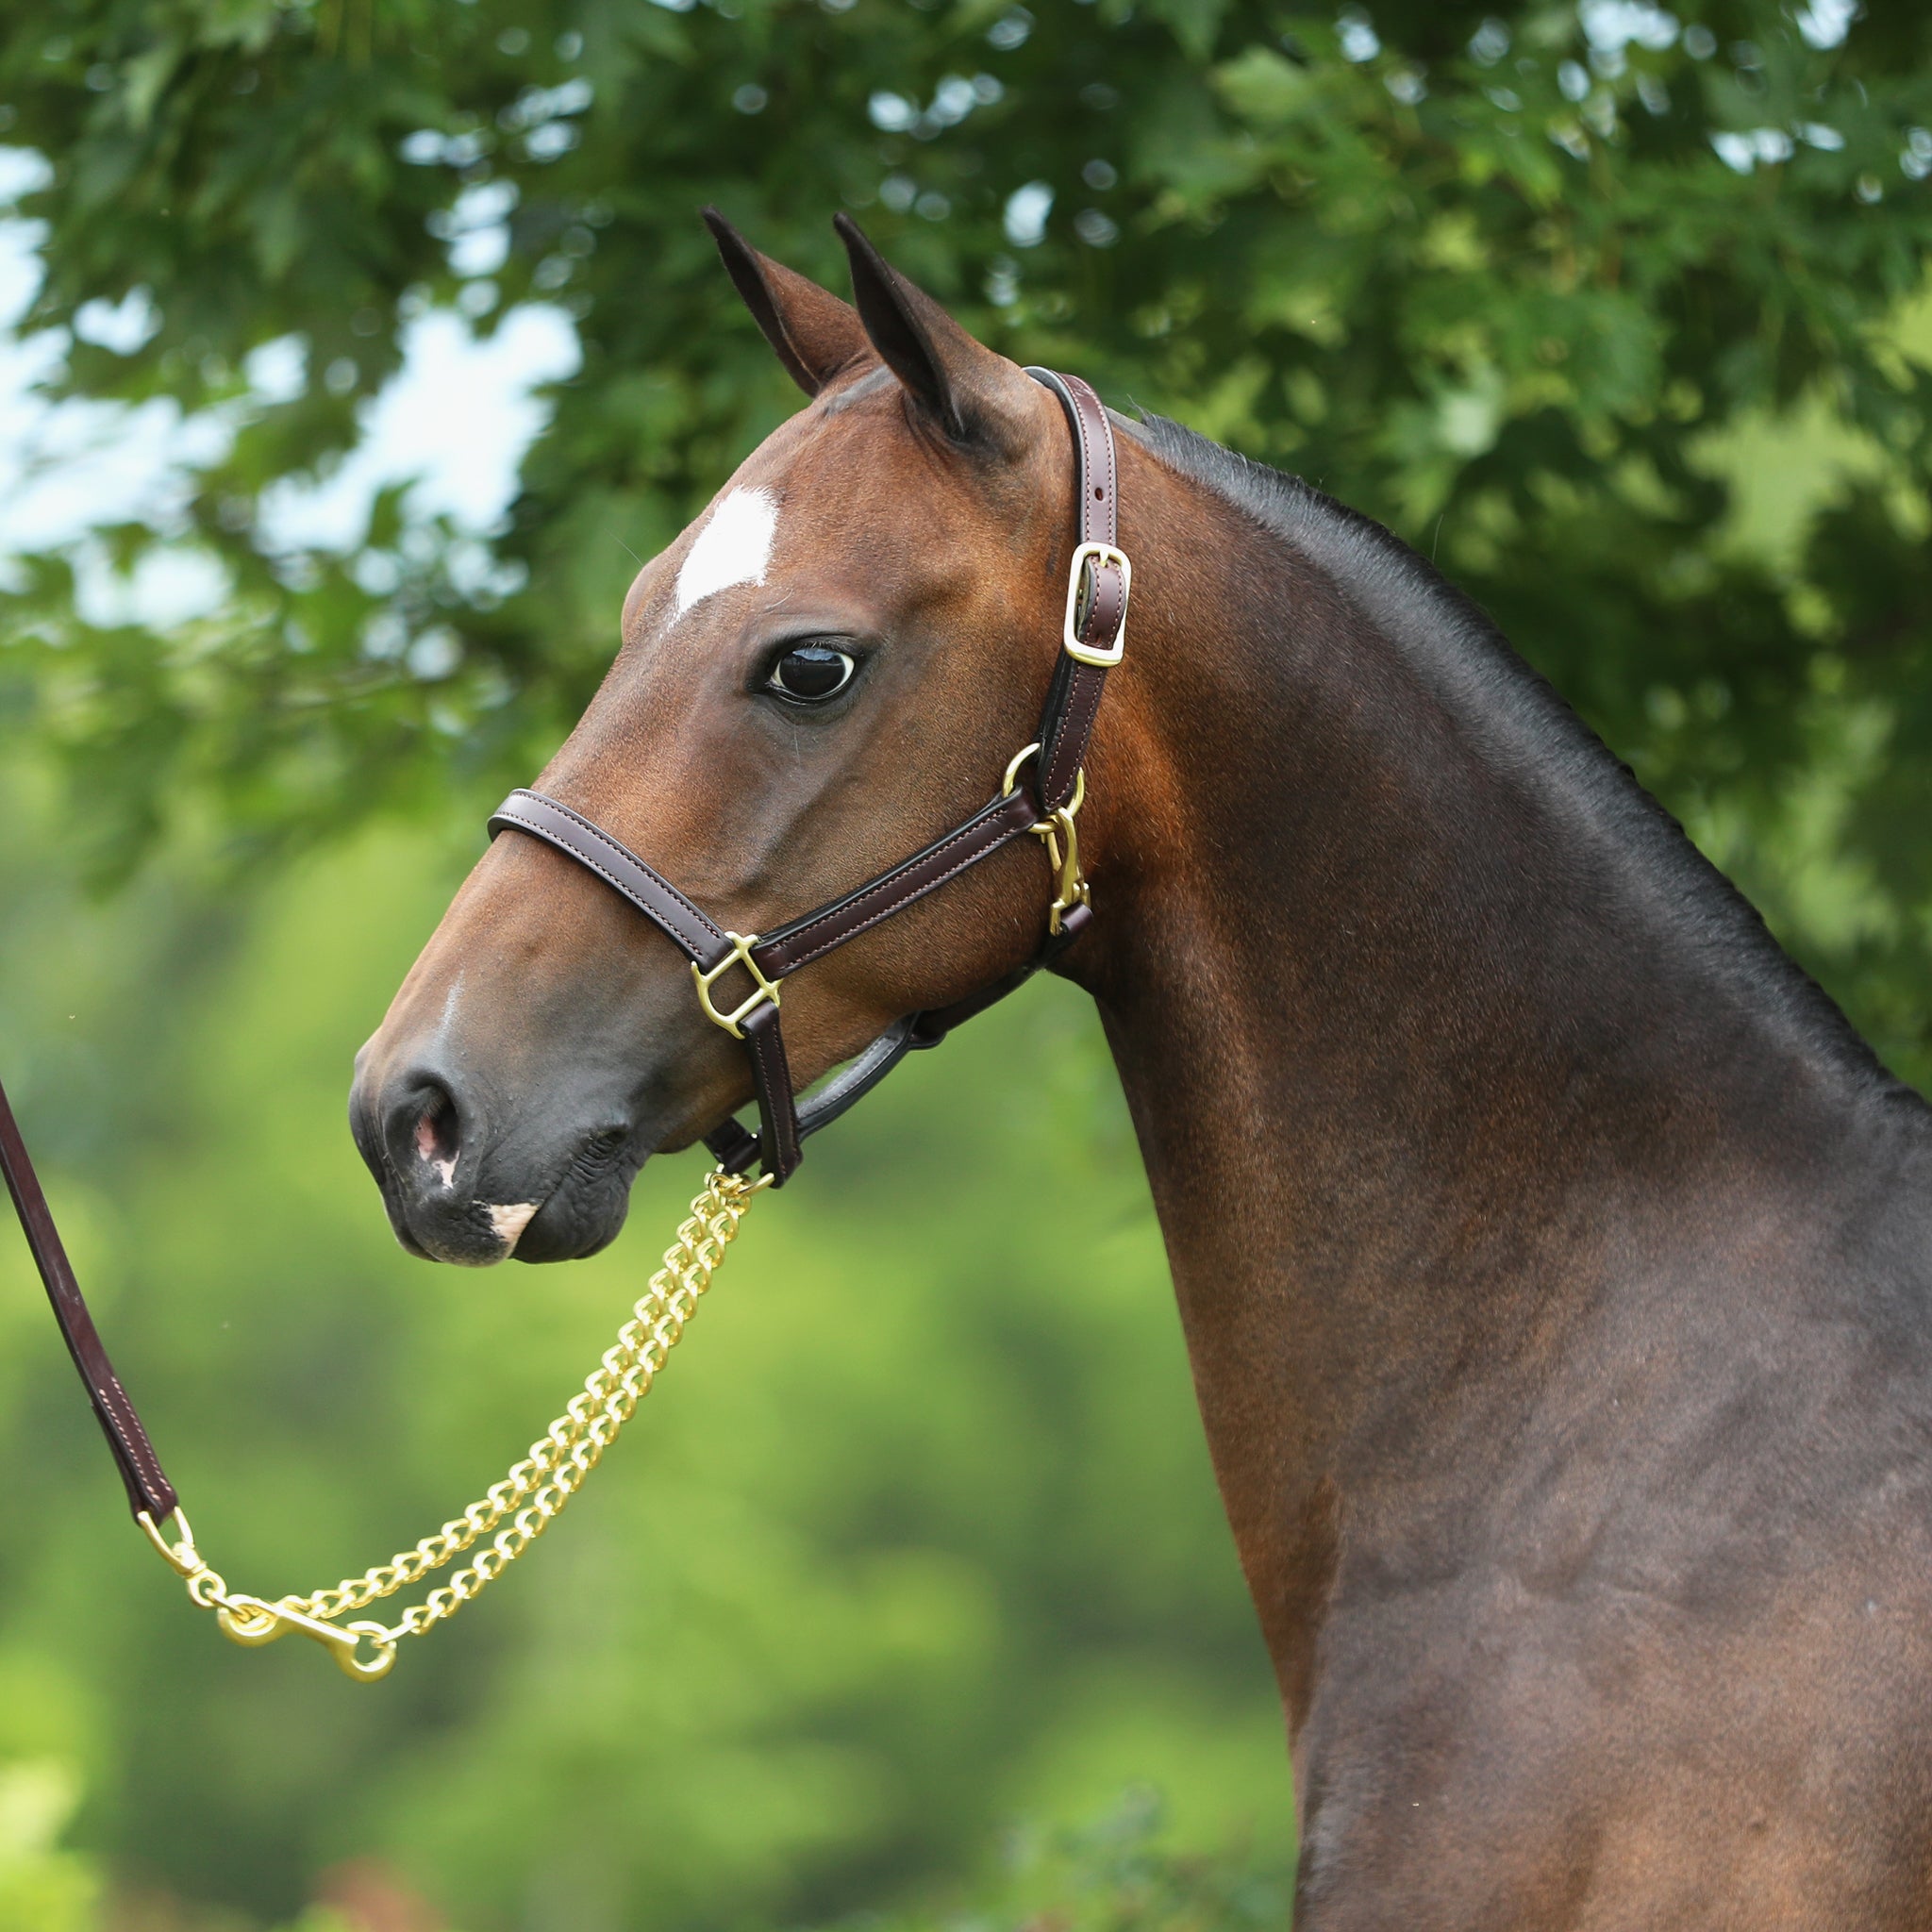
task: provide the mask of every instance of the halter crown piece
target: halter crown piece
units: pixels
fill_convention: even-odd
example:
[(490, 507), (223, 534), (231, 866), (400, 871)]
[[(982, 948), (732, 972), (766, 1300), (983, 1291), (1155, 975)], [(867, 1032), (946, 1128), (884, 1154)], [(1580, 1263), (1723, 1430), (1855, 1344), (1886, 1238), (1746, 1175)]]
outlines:
[[(1008, 762), (999, 792), (974, 815), (878, 877), (763, 936), (724, 931), (651, 866), (566, 803), (531, 791), (514, 791), (488, 822), (492, 835), (510, 829), (540, 840), (591, 870), (659, 928), (687, 957), (705, 1015), (746, 1045), (760, 1118), (757, 1134), (731, 1119), (706, 1140), (717, 1161), (662, 1263), (585, 1387), (500, 1483), (410, 1550), (331, 1588), (269, 1600), (233, 1591), (198, 1552), (188, 1520), (97, 1334), (3, 1087), (0, 1091), (0, 1165), (58, 1321), (145, 1536), (232, 1641), (253, 1648), (294, 1630), (327, 1647), (351, 1678), (370, 1682), (389, 1673), (400, 1641), (445, 1620), (510, 1565), (563, 1507), (627, 1421), (682, 1333), (756, 1194), (796, 1172), (804, 1140), (842, 1114), (912, 1050), (931, 1046), (1047, 966), (1091, 924), (1091, 895), (1080, 867), (1075, 819), (1086, 791), (1082, 766), (1108, 670), (1122, 660), (1132, 569), (1117, 542), (1117, 465), (1111, 425), (1095, 392), (1081, 380), (1036, 368), (1026, 371), (1058, 397), (1074, 435), (1078, 538), (1070, 566), (1061, 649), (1036, 738)], [(1043, 841), (1055, 884), (1042, 947), (1020, 968), (961, 1002), (904, 1017), (802, 1103), (791, 1083), (779, 1024), (784, 980), (1027, 834)], [(390, 1624), (348, 1617), (441, 1570), (482, 1541), (482, 1550)]]

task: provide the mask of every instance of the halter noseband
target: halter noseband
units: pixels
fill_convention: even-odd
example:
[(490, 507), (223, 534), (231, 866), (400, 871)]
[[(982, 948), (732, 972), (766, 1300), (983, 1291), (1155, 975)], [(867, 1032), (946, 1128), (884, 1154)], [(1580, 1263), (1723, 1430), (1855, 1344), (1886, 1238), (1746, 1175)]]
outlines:
[[(743, 1174), (756, 1160), (774, 1185), (782, 1185), (800, 1164), (803, 1140), (836, 1119), (881, 1080), (908, 1051), (936, 1045), (951, 1029), (1011, 992), (1078, 938), (1092, 917), (1080, 870), (1074, 819), (1084, 793), (1083, 761), (1108, 670), (1122, 659), (1132, 570), (1117, 542), (1117, 464), (1110, 422), (1095, 392), (1080, 379), (1032, 367), (1027, 373), (1054, 392), (1067, 416), (1074, 443), (1078, 541), (1071, 560), (1062, 646), (1035, 741), (1011, 759), (1001, 791), (977, 812), (909, 858), (842, 896), (761, 937), (727, 931), (614, 837), (561, 801), (525, 789), (513, 791), (488, 822), (492, 836), (509, 827), (541, 841), (591, 871), (660, 929), (688, 958), (706, 1016), (745, 1043), (761, 1122), (757, 1135), (730, 1118), (706, 1142), (727, 1174)], [(803, 1104), (793, 1091), (779, 1022), (785, 977), (892, 916), (1018, 838), (1030, 834), (1042, 838), (1057, 876), (1047, 938), (1038, 953), (1016, 971), (958, 1003), (902, 1018)], [(736, 1001), (719, 988), (732, 968), (742, 968), (751, 990)]]

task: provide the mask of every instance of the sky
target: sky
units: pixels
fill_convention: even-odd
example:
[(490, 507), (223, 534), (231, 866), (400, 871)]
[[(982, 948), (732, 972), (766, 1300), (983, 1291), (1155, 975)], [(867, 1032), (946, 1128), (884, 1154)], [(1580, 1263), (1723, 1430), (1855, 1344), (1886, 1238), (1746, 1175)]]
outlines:
[[(260, 538), (266, 547), (353, 549), (360, 542), (374, 495), (384, 485), (415, 477), (408, 506), (425, 516), (442, 511), (471, 533), (488, 534), (512, 500), (519, 463), (548, 415), (533, 388), (575, 374), (580, 358), (574, 324), (559, 307), (533, 302), (510, 309), (487, 339), (453, 310), (428, 309), (404, 325), (402, 370), (361, 411), (360, 442), (329, 475), (273, 490), (260, 506)], [(229, 432), (217, 415), (186, 420), (174, 403), (158, 399), (137, 407), (49, 398), (37, 388), (58, 375), (68, 343), (57, 331), (21, 335), (19, 323), (40, 282), (39, 225), (8, 214), (17, 198), (45, 178), (45, 164), (29, 150), (0, 147), (0, 559), (36, 550), (85, 546), (90, 528), (137, 519), (165, 530), (180, 512), (184, 466), (219, 452)], [(82, 609), (95, 620), (135, 618), (162, 627), (211, 607), (224, 586), (206, 560), (178, 556), (155, 559), (133, 585), (117, 584), (98, 563), (83, 569)], [(252, 387), (268, 401), (306, 379), (304, 345), (292, 338), (258, 348), (246, 366)], [(146, 301), (138, 292), (116, 306), (88, 304), (80, 326), (96, 342), (137, 345), (150, 327)]]

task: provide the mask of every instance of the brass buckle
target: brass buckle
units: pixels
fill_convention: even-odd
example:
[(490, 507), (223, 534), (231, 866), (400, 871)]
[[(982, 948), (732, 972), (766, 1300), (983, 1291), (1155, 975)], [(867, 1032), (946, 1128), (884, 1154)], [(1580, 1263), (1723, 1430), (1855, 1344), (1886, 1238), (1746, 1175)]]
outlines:
[[(1103, 668), (1118, 665), (1124, 657), (1126, 611), (1131, 591), (1131, 562), (1125, 553), (1115, 545), (1103, 542), (1083, 542), (1075, 548), (1072, 558), (1063, 627), (1063, 646), (1067, 653), (1080, 662)], [(1090, 565), (1113, 564), (1122, 575), (1122, 614), (1111, 647), (1100, 650), (1082, 641), (1077, 633), (1077, 618), (1083, 569)]]
[[(744, 1038), (741, 1022), (766, 1001), (777, 1008), (780, 1004), (782, 980), (770, 979), (751, 958), (752, 949), (760, 942), (758, 935), (742, 935), (729, 930), (724, 935), (732, 943), (732, 950), (708, 971), (692, 960), (691, 968), (701, 1004), (708, 1019), (738, 1039)], [(735, 964), (743, 964), (757, 984), (753, 992), (728, 1013), (720, 1011), (711, 998), (711, 989), (717, 980)]]

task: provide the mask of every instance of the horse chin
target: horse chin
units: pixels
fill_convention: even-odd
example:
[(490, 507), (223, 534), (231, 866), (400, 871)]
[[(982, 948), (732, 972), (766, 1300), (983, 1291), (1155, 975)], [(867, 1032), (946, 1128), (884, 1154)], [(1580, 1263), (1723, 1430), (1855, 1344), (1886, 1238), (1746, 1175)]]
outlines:
[(537, 1209), (510, 1252), (515, 1259), (532, 1264), (586, 1258), (608, 1245), (623, 1229), (627, 1216), (629, 1198), (629, 1175), (618, 1183), (607, 1182), (586, 1189), (561, 1186)]
[(522, 1203), (510, 1208), (475, 1199), (402, 1199), (393, 1185), (383, 1186), (384, 1203), (396, 1241), (410, 1256), (461, 1267), (489, 1267), (511, 1258), (535, 1263), (585, 1258), (608, 1245), (625, 1225), (628, 1206), (628, 1178), (575, 1185), (570, 1177), (540, 1203)]

